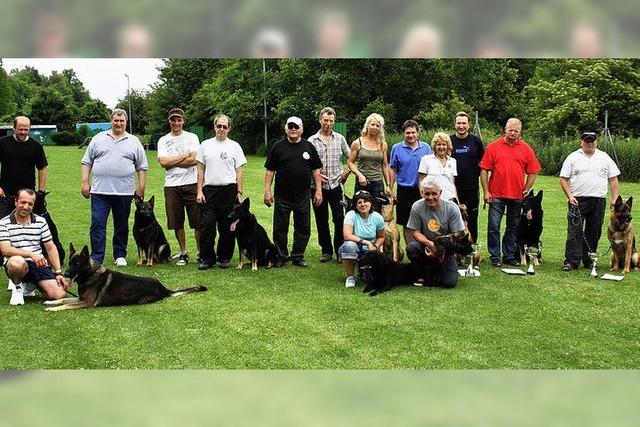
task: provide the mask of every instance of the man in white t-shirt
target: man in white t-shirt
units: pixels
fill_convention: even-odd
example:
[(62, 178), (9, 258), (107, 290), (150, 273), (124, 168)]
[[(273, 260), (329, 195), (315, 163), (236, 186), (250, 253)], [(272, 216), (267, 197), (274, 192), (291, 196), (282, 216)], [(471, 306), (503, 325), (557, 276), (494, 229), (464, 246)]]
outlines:
[(174, 230), (181, 252), (177, 265), (186, 265), (188, 261), (184, 224), (185, 220), (185, 209), (188, 217), (190, 228), (194, 230), (197, 251), (199, 251), (200, 231), (200, 218), (198, 206), (196, 202), (197, 190), (197, 178), (196, 157), (200, 144), (196, 134), (183, 130), (185, 113), (181, 108), (174, 108), (169, 111), (168, 119), (171, 131), (158, 140), (158, 161), (162, 167), (166, 169), (165, 184), (164, 190), (167, 221), (168, 228)]
[[(233, 254), (235, 244), (234, 235), (230, 232), (227, 218), (236, 201), (241, 202), (243, 191), (243, 167), (247, 162), (241, 147), (236, 141), (231, 140), (227, 136), (231, 128), (231, 121), (229, 117), (223, 114), (218, 114), (214, 119), (215, 137), (202, 142), (197, 155), (197, 201), (200, 205), (201, 221), (201, 242), (199, 270), (205, 270), (211, 268), (217, 260), (219, 268), (228, 268)], [(216, 250), (214, 249), (216, 234), (216, 227), (220, 234)]]
[(591, 261), (587, 252), (596, 252), (603, 225), (608, 184), (611, 188), (611, 195), (612, 205), (619, 195), (618, 180), (621, 171), (607, 153), (597, 149), (597, 138), (595, 132), (584, 132), (581, 137), (581, 148), (569, 154), (563, 163), (560, 174), (560, 183), (563, 190), (568, 199), (569, 212), (568, 217), (568, 229), (565, 250), (565, 260), (562, 270), (569, 271), (578, 268), (581, 260), (586, 268), (591, 268)]

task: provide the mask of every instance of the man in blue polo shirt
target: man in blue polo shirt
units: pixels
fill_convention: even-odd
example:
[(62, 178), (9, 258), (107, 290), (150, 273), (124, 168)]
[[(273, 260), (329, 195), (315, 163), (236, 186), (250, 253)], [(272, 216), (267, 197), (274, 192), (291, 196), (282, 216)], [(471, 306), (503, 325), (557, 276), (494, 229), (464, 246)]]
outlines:
[(395, 193), (396, 207), (396, 223), (403, 227), (403, 235), (407, 244), (413, 240), (413, 233), (406, 230), (406, 226), (413, 203), (421, 198), (418, 184), (418, 167), (422, 157), (432, 153), (430, 146), (425, 142), (419, 140), (419, 124), (413, 120), (406, 120), (402, 127), (404, 140), (393, 145), (390, 158), (390, 186), (393, 195), (394, 193), (393, 188), (397, 181), (397, 189)]
[[(102, 263), (105, 255), (106, 241), (106, 228), (109, 212), (113, 210), (114, 222), (113, 251), (116, 267), (127, 266), (126, 253), (128, 238), (128, 224), (133, 196), (144, 197), (148, 164), (144, 149), (138, 138), (126, 131), (127, 113), (122, 109), (114, 109), (111, 118), (112, 129), (97, 134), (91, 141), (81, 161), (82, 184), (81, 193), (86, 198), (91, 198), (92, 221), (90, 231), (92, 250), (91, 256), (94, 261)], [(138, 187), (136, 190), (134, 178), (135, 173), (138, 178)], [(92, 174), (91, 182), (88, 178)]]

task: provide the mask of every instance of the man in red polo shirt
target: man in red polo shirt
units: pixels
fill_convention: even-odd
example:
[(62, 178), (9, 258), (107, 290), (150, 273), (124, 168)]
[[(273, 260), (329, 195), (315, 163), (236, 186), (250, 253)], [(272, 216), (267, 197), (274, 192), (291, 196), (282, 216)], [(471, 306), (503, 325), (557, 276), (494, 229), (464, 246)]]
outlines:
[[(481, 171), (480, 177), (484, 195), (484, 201), (489, 203), (488, 234), (488, 248), (493, 266), (500, 266), (504, 263), (510, 265), (518, 265), (516, 258), (516, 233), (520, 218), (523, 196), (530, 191), (541, 168), (533, 150), (527, 143), (520, 139), (520, 135), (522, 127), (521, 121), (515, 118), (510, 118), (506, 123), (504, 135), (488, 145), (480, 163)], [(502, 218), (506, 212), (507, 219), (505, 232), (502, 241), (502, 261), (501, 263), (500, 230)]]

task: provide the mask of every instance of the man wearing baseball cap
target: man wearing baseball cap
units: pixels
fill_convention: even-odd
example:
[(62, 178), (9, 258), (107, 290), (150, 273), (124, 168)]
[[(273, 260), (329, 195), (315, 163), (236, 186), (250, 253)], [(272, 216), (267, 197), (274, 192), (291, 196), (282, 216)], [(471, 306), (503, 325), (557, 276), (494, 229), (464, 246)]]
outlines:
[(157, 160), (166, 171), (164, 192), (167, 221), (167, 228), (174, 230), (181, 252), (176, 265), (186, 265), (188, 261), (188, 254), (184, 227), (185, 217), (185, 209), (188, 217), (190, 229), (194, 229), (197, 252), (199, 251), (200, 229), (199, 223), (200, 219), (198, 207), (196, 200), (196, 184), (197, 180), (196, 157), (200, 143), (197, 135), (183, 129), (185, 117), (184, 111), (179, 108), (173, 108), (168, 113), (168, 120), (171, 131), (158, 140)]
[(562, 270), (567, 271), (577, 269), (581, 260), (586, 268), (591, 268), (592, 264), (588, 252), (596, 252), (604, 218), (608, 183), (611, 188), (612, 205), (619, 195), (618, 183), (619, 169), (607, 153), (597, 149), (597, 134), (592, 131), (586, 131), (581, 134), (580, 148), (567, 156), (563, 163), (560, 173), (560, 185), (568, 199), (569, 214), (568, 219), (568, 229), (565, 250), (565, 259)]
[[(288, 232), (291, 213), (293, 213), (294, 241), (290, 257), (293, 265), (304, 267), (308, 266), (303, 256), (310, 237), (310, 212), (309, 195), (312, 178), (315, 184), (314, 203), (318, 207), (322, 202), (322, 186), (320, 172), (322, 164), (316, 149), (312, 144), (302, 137), (303, 131), (303, 123), (299, 117), (293, 116), (287, 119), (284, 128), (285, 136), (274, 144), (269, 151), (265, 164), (266, 171), (265, 176), (264, 199), (265, 204), (270, 207), (274, 204), (273, 239), (278, 252), (279, 259), (275, 262), (274, 267), (280, 267), (289, 259), (288, 244)], [(271, 186), (275, 176), (275, 183), (274, 195), (271, 192)]]

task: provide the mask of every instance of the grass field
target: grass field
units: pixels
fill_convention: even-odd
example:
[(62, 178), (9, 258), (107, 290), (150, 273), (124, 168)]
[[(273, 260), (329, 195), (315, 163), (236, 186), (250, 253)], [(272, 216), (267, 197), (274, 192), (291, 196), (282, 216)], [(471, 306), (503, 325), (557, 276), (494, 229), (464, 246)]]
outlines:
[[(136, 274), (155, 275), (171, 289), (199, 282), (210, 290), (149, 305), (46, 313), (40, 297), (28, 299), (23, 307), (8, 306), (9, 292), (0, 292), (0, 332), (3, 344), (1, 369), (41, 368), (55, 369), (106, 368), (320, 369), (467, 368), (638, 368), (640, 364), (640, 273), (630, 273), (621, 283), (591, 279), (585, 268), (567, 273), (560, 271), (566, 231), (566, 201), (556, 177), (539, 177), (535, 189), (545, 189), (544, 265), (538, 268), (535, 276), (508, 276), (484, 261), (480, 278), (462, 278), (454, 290), (404, 287), (371, 299), (360, 292), (361, 288), (345, 289), (343, 267), (337, 263), (319, 264), (319, 249), (314, 231), (307, 252), (308, 268), (287, 267), (253, 273), (246, 265), (244, 271), (212, 269), (201, 273), (193, 261), (187, 266), (128, 267), (122, 270)], [(49, 169), (49, 210), (56, 221), (65, 247), (72, 241), (78, 247), (89, 243), (90, 203), (80, 195), (79, 161), (84, 151), (71, 147), (48, 147)], [(260, 222), (270, 231), (272, 210), (262, 204), (264, 158), (250, 157), (245, 172), (245, 191)], [(156, 194), (156, 214), (164, 225), (163, 194), (163, 173), (151, 150), (147, 197)], [(622, 183), (621, 191), (624, 196), (640, 193), (640, 184)], [(113, 268), (110, 243), (113, 228), (109, 224), (106, 266)], [(481, 242), (485, 240), (487, 211), (480, 211)], [(130, 237), (128, 261), (133, 266), (136, 258), (135, 244)], [(172, 234), (167, 234), (174, 253), (178, 247)], [(189, 236), (190, 253), (195, 253), (193, 238)], [(607, 239), (603, 237), (599, 249), (603, 253)], [(599, 261), (603, 273), (607, 260)], [(354, 178), (346, 185), (351, 193)]]

